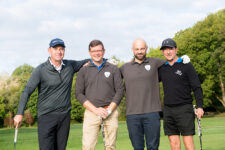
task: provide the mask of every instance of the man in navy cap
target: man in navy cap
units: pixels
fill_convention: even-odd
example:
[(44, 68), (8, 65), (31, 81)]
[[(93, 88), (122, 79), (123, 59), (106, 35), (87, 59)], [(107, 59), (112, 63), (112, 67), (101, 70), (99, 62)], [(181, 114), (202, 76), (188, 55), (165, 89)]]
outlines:
[(19, 103), (17, 115), (14, 118), (14, 123), (16, 127), (19, 127), (22, 122), (25, 107), (30, 96), (37, 87), (38, 89), (38, 98), (37, 102), (38, 120), (38, 130), (39, 148), (42, 150), (66, 150), (67, 140), (69, 135), (70, 123), (71, 97), (71, 90), (73, 77), (74, 73), (78, 72), (79, 70), (88, 60), (77, 61), (73, 60), (63, 60), (65, 52), (65, 45), (63, 40), (57, 38), (50, 41), (48, 51), (50, 56), (47, 61), (41, 64), (34, 69), (28, 82), (24, 89)]
[(186, 64), (182, 63), (182, 59), (177, 56), (178, 49), (176, 43), (173, 39), (170, 38), (163, 40), (161, 48), (163, 54), (168, 61), (162, 65), (159, 70), (159, 80), (163, 82), (164, 96), (164, 131), (166, 136), (167, 134), (169, 139), (170, 145), (172, 150), (180, 150), (181, 148), (180, 135), (182, 135), (184, 144), (187, 150), (194, 150), (193, 136), (195, 133), (194, 113), (192, 104), (193, 100), (191, 93), (193, 90), (196, 101), (197, 107), (196, 114), (199, 119), (203, 116), (204, 112), (202, 108), (203, 104), (203, 94), (200, 81), (196, 72), (192, 64), (188, 63)]

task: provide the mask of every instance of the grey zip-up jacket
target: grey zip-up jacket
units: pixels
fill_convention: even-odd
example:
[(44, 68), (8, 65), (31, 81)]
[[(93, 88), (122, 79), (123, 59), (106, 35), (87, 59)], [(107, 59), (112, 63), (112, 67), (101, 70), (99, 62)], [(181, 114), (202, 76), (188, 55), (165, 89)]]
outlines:
[(90, 60), (86, 59), (88, 60), (77, 61), (71, 60), (63, 60), (64, 65), (62, 65), (62, 69), (61, 69), (60, 73), (55, 69), (53, 65), (51, 65), (49, 60), (41, 64), (37, 67), (36, 67), (32, 73), (30, 78), (26, 86), (25, 87), (20, 100), (17, 114), (23, 114), (24, 112), (25, 107), (30, 96), (37, 87), (38, 89), (38, 96), (37, 105), (38, 117), (45, 114), (59, 112), (68, 112), (71, 108), (71, 90), (73, 77), (74, 73), (78, 72), (81, 67), (85, 63)]

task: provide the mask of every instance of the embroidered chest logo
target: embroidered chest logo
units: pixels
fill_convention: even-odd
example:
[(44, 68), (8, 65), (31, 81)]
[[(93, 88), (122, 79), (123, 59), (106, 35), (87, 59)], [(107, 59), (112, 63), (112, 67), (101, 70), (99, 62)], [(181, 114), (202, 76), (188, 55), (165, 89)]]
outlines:
[(110, 72), (105, 72), (104, 74), (107, 79), (110, 75)]
[(150, 65), (145, 65), (145, 69), (148, 71), (150, 71), (151, 67)]
[(174, 73), (181, 76), (182, 74), (183, 73), (179, 70), (178, 70)]

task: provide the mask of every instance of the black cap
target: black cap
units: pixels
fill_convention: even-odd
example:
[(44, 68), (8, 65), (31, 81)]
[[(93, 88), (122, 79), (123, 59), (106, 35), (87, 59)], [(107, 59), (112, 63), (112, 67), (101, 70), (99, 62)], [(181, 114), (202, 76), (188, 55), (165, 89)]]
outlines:
[(54, 39), (52, 39), (49, 44), (49, 47), (53, 47), (57, 45), (61, 45), (61, 46), (65, 47), (64, 41), (62, 39), (56, 38)]
[(176, 48), (177, 47), (176, 43), (173, 39), (169, 38), (165, 39), (162, 43), (162, 45), (160, 49), (161, 50), (166, 47), (174, 48), (175, 47)]

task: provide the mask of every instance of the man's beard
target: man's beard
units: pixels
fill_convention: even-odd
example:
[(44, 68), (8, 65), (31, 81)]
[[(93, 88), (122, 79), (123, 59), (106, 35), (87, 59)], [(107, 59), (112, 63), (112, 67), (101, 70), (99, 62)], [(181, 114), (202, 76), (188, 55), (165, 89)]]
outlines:
[(146, 55), (147, 54), (142, 55), (141, 57), (137, 55), (134, 55), (135, 59), (140, 60), (138, 61), (143, 61), (145, 59)]

